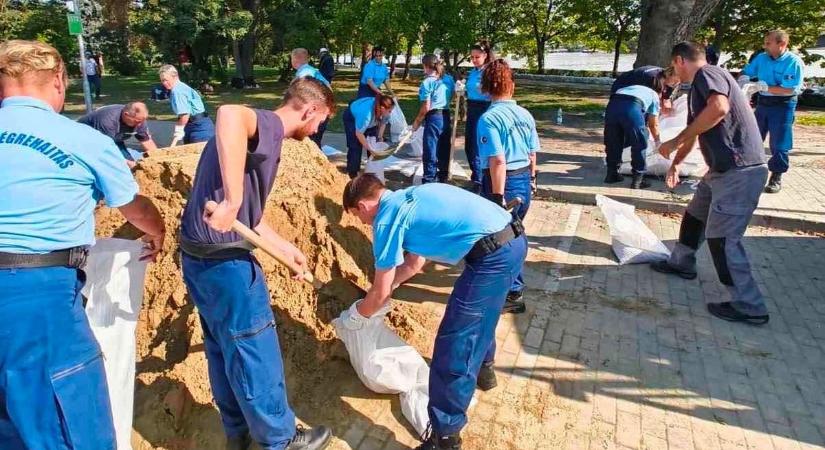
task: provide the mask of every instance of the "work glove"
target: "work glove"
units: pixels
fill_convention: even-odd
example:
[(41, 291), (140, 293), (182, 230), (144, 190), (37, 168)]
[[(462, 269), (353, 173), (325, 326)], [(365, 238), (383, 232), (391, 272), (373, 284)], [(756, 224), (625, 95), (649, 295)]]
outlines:
[(740, 87), (744, 87), (745, 84), (750, 83), (751, 79), (748, 75), (740, 75), (737, 80), (738, 83)]
[(758, 92), (768, 92), (769, 87), (766, 82), (762, 81), (759, 81), (755, 83), (755, 84), (758, 90)]
[(184, 139), (185, 133), (184, 128), (186, 127), (179, 125), (174, 126), (173, 139), (179, 141)]
[(502, 194), (489, 194), (489, 199), (494, 203), (504, 209), (506, 209), (506, 204), (504, 198)]
[(455, 85), (455, 89), (456, 93), (463, 93), (466, 89), (466, 83), (462, 80), (458, 80)]

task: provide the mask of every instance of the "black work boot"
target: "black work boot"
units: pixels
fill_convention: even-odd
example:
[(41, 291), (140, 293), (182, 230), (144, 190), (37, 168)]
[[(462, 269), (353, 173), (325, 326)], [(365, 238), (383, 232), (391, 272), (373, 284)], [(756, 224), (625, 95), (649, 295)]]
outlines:
[(512, 313), (515, 314), (520, 314), (526, 312), (526, 306), (523, 300), (523, 293), (519, 291), (510, 291), (507, 296), (504, 305), (502, 309), (502, 314)]
[(327, 447), (331, 440), (331, 432), (326, 426), (320, 426), (310, 429), (306, 429), (299, 425), (297, 425), (295, 434), (286, 447), (286, 450), (321, 450)]
[(781, 190), (782, 178), (782, 173), (771, 173), (771, 176), (765, 190), (766, 193), (777, 193)]
[(485, 391), (491, 390), (497, 386), (497, 381), (495, 372), (493, 366), (493, 362), (488, 363), (483, 363), (477, 377), (477, 386), (480, 390)]
[(429, 439), (416, 448), (416, 450), (461, 450), (461, 441), (459, 434), (455, 434), (442, 437), (437, 437), (434, 432)]
[(649, 188), (652, 184), (644, 178), (644, 174), (634, 174), (632, 180), (630, 187), (632, 189), (640, 189)]
[(226, 450), (248, 450), (251, 444), (251, 439), (249, 435), (245, 434), (246, 435), (235, 437), (227, 437)]
[(619, 175), (618, 170), (608, 168), (606, 176), (603, 183), (612, 184), (621, 182), (625, 179), (620, 173)]
[(684, 279), (691, 280), (695, 279), (697, 277), (697, 273), (694, 271), (689, 271), (680, 269), (670, 264), (667, 260), (663, 260), (650, 263), (650, 267), (655, 271), (662, 273), (669, 274), (674, 274)]
[(713, 315), (724, 320), (734, 322), (742, 322), (753, 325), (763, 325), (769, 322), (769, 315), (750, 315), (740, 312), (733, 307), (731, 302), (724, 302), (720, 303), (708, 303), (707, 306), (708, 311)]

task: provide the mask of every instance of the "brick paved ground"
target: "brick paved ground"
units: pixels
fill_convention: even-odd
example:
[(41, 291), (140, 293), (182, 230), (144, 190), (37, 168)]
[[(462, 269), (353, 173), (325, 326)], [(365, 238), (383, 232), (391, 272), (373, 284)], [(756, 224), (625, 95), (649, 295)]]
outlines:
[[(526, 223), (531, 248), (528, 260), (528, 314), (504, 317), (497, 331), (499, 387), (487, 393), (478, 392), (464, 436), (466, 449), (808, 449), (825, 447), (825, 271), (825, 239), (762, 228), (751, 228), (745, 243), (771, 311), (771, 323), (764, 327), (731, 324), (708, 316), (704, 303), (726, 299), (724, 288), (717, 280), (706, 248), (701, 251), (699, 280), (688, 281), (651, 272), (646, 266), (618, 266), (612, 254), (606, 223), (595, 207), (536, 201)], [(382, 400), (354, 398), (346, 400), (365, 417), (338, 429), (347, 429), (332, 448), (385, 449), (408, 448), (416, 443), (398, 412), (397, 398), (388, 395)], [(447, 280), (456, 271), (443, 270), (412, 281), (413, 287), (398, 292), (402, 301), (428, 284), (436, 295), (449, 291)], [(655, 233), (671, 243), (678, 233), (678, 217), (643, 213), (639, 214)], [(430, 303), (434, 311), (443, 312), (443, 300)]]

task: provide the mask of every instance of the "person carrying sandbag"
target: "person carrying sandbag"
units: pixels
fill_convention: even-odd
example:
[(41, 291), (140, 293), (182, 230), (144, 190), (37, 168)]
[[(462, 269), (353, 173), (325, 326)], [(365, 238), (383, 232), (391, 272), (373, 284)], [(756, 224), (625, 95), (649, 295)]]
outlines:
[(346, 211), (372, 227), (375, 263), (375, 276), (371, 287), (363, 300), (356, 305), (358, 315), (369, 318), (380, 311), (387, 303), (394, 287), (408, 280), (420, 271), (427, 259), (452, 266), (463, 260), (465, 265), (447, 302), (446, 310), (436, 336), (429, 380), (429, 403), (428, 410), (432, 433), (418, 449), (461, 450), (460, 432), (467, 423), (467, 411), (480, 378), (495, 379), (492, 365), (481, 365), (485, 360), (492, 361), (495, 353), (495, 330), (508, 292), (520, 271), (527, 252), (527, 243), (522, 225), (504, 209), (481, 197), (461, 188), (441, 183), (431, 183), (391, 192), (372, 174), (363, 174), (347, 183), (343, 196), (343, 206)]

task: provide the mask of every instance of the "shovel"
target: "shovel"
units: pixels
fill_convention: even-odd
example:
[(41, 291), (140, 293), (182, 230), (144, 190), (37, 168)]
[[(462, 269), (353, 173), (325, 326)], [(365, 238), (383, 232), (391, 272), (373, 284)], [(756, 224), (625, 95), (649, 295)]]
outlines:
[[(239, 234), (245, 239), (272, 257), (280, 263), (290, 269), (293, 274), (300, 275), (302, 280), (312, 285), (316, 289), (321, 289), (322, 283), (315, 279), (314, 275), (309, 271), (304, 272), (298, 267), (271, 243), (262, 237), (257, 233), (236, 219), (231, 226), (232, 230)], [(210, 214), (214, 212), (218, 205), (215, 201), (208, 201), (205, 206), (206, 211)]]

